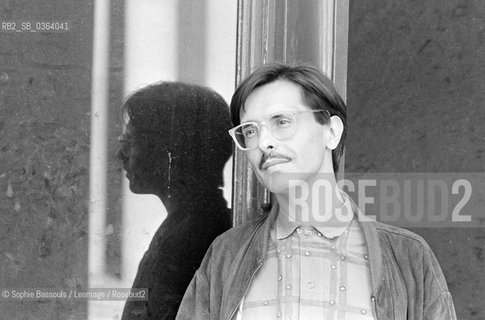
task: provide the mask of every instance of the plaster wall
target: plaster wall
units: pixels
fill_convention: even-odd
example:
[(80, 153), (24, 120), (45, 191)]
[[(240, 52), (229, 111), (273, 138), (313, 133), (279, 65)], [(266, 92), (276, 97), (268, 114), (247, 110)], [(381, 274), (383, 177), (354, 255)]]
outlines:
[[(424, 1), (402, 0), (376, 1), (350, 1), (348, 88), (349, 127), (346, 151), (346, 172), (376, 172), (483, 173), (485, 169), (485, 128), (483, 124), (485, 114), (485, 2), (477, 0)], [(412, 231), (422, 235), (429, 244), (439, 260), (455, 302), (458, 319), (485, 319), (485, 281), (485, 230), (481, 228), (444, 228), (422, 229), (418, 225)]]
[[(0, 32), (0, 287), (17, 289), (28, 288), (57, 288), (86, 290), (89, 283), (110, 287), (130, 287), (139, 261), (163, 217), (163, 207), (158, 199), (156, 217), (139, 216), (144, 198), (138, 199), (127, 190), (120, 164), (114, 156), (119, 144), (117, 138), (122, 132), (121, 106), (126, 95), (144, 85), (161, 80), (193, 82), (211, 87), (229, 101), (234, 87), (236, 33), (236, 1), (198, 1), (196, 8), (188, 1), (147, 2), (146, 7), (132, 1), (111, 0), (108, 127), (106, 218), (104, 229), (106, 248), (93, 248), (104, 252), (103, 274), (93, 274), (88, 270), (89, 206), (89, 169), (94, 1), (41, 0), (37, 1), (9, 0), (0, 2), (0, 22), (50, 19), (70, 21), (70, 31), (61, 33)], [(53, 300), (16, 302), (0, 300), (0, 319), (92, 319), (119, 317), (124, 303), (97, 303), (93, 301)], [(227, 165), (225, 193), (229, 200), (231, 166)], [(151, 19), (147, 18), (146, 11), (150, 11)], [(127, 229), (133, 237), (127, 237)]]
[[(35, 1), (11, 1), (0, 2), (0, 21), (61, 20), (69, 22), (70, 31), (60, 33), (0, 32), (0, 283), (3, 288), (84, 288), (87, 284), (87, 225), (89, 158), (89, 138), (92, 37), (92, 6), (90, 2), (43, 0)], [(86, 301), (59, 300), (22, 302), (0, 301), (0, 319), (59, 319), (74, 315), (73, 319), (83, 319), (86, 315)]]

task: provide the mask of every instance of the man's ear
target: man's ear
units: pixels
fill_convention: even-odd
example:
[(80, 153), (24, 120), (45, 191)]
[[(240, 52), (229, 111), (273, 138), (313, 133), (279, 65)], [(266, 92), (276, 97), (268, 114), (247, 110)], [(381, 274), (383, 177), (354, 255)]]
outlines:
[(329, 121), (328, 126), (329, 124), (329, 138), (327, 142), (326, 147), (331, 150), (334, 150), (338, 145), (340, 141), (343, 132), (344, 126), (342, 120), (337, 116), (332, 116)]

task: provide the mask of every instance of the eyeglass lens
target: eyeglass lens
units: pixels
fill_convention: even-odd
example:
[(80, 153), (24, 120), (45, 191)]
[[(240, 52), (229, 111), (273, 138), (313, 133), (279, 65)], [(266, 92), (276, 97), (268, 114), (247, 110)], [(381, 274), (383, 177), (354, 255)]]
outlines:
[[(270, 117), (267, 122), (267, 126), (272, 136), (279, 140), (283, 140), (291, 138), (294, 134), (296, 130), (296, 119), (294, 115), (284, 113), (282, 114), (277, 114)], [(258, 143), (262, 124), (251, 122), (252, 123), (243, 124), (237, 128), (235, 135), (240, 146), (245, 149), (252, 149), (256, 147)]]

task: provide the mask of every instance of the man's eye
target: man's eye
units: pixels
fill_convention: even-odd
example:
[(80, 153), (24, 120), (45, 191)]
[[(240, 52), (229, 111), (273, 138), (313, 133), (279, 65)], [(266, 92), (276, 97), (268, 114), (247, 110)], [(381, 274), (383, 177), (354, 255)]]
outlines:
[(243, 134), (245, 138), (250, 138), (254, 137), (257, 133), (257, 128), (253, 127), (249, 128), (243, 130)]
[(282, 117), (280, 118), (275, 119), (275, 123), (278, 128), (285, 128), (291, 125), (292, 124), (292, 120), (288, 118)]

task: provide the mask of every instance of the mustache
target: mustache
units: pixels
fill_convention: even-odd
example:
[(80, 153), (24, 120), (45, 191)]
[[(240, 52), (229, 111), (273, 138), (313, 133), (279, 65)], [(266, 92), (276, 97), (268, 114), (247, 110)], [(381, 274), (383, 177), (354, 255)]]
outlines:
[(265, 152), (262, 156), (258, 166), (260, 170), (263, 170), (263, 166), (265, 162), (269, 159), (274, 158), (291, 160), (293, 159), (288, 155), (282, 153), (276, 152), (271, 152), (267, 154)]

